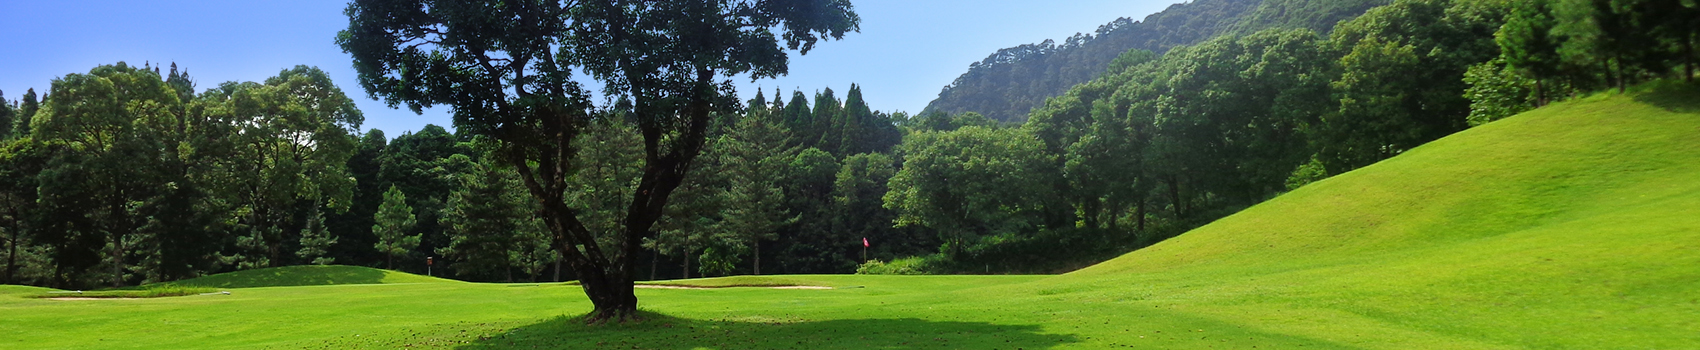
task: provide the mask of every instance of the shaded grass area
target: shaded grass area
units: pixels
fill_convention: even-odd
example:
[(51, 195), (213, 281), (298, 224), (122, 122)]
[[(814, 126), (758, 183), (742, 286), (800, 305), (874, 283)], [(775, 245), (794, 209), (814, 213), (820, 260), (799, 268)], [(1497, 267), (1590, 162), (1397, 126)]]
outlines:
[[(978, 322), (932, 321), (914, 318), (888, 319), (849, 319), (812, 321), (799, 318), (698, 320), (645, 312), (646, 320), (640, 323), (599, 326), (586, 326), (580, 317), (561, 317), (523, 326), (498, 334), (464, 342), (457, 349), (599, 348), (608, 349), (781, 349), (788, 348), (829, 349), (866, 349), (870, 348), (903, 349), (934, 348), (1009, 349), (1040, 349), (1079, 342), (1078, 336), (1059, 334), (1043, 334), (1039, 325), (1009, 325)], [(327, 343), (331, 348), (344, 344)]]
[(638, 284), (648, 285), (705, 288), (758, 287), (814, 287), (847, 288), (859, 286), (841, 284), (836, 280), (829, 278), (818, 278), (806, 275), (791, 275), (789, 276), (736, 276), (709, 278), (648, 281), (638, 282)]

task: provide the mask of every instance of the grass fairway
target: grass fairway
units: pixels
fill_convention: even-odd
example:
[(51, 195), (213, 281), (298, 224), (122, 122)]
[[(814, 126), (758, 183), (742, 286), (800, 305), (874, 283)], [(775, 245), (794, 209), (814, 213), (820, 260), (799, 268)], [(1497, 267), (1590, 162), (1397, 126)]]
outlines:
[(1313, 184), (1158, 245), (1076, 272), (1059, 276), (793, 276), (673, 282), (692, 286), (809, 285), (836, 287), (829, 290), (787, 290), (760, 287), (638, 290), (650, 322), (587, 328), (571, 318), (591, 309), (577, 286), (558, 284), (476, 284), (349, 267), (260, 270), (179, 282), (184, 285), (229, 288), (232, 294), (125, 300), (58, 301), (36, 298), (48, 290), (0, 285), (0, 348), (178, 348), (737, 349), (755, 348), (798, 349), (1046, 349), (1051, 348), (1224, 349), (1700, 349), (1700, 94), (1694, 87), (1664, 83), (1625, 95), (1607, 94), (1559, 104), (1456, 134), (1376, 165)]

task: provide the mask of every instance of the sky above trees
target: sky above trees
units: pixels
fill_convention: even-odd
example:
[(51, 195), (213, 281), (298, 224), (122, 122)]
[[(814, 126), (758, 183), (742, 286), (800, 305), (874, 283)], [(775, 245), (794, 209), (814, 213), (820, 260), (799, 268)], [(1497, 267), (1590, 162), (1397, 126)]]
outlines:
[[(363, 128), (380, 128), (393, 137), (431, 123), (452, 128), (446, 109), (427, 110), (423, 116), (392, 108), (369, 98), (358, 85), (350, 58), (333, 43), (337, 31), (347, 28), (346, 1), (143, 1), (69, 0), (61, 1), (11, 2), (0, 7), (0, 71), (0, 89), (8, 100), (18, 99), (29, 87), (45, 93), (54, 78), (87, 71), (89, 67), (123, 61), (137, 65), (150, 62), (167, 65), (173, 62), (186, 69), (201, 90), (226, 81), (253, 81), (297, 65), (317, 66), (330, 74), (332, 79), (353, 98), (367, 117)], [(1027, 1), (939, 0), (854, 0), (863, 31), (845, 36), (843, 41), (820, 45), (806, 56), (792, 56), (789, 76), (753, 82), (738, 80), (740, 93), (748, 99), (759, 87), (771, 95), (774, 88), (812, 92), (827, 87), (844, 92), (852, 82), (860, 85), (871, 108), (876, 110), (918, 112), (972, 63), (1002, 48), (1089, 32), (1118, 17), (1141, 18), (1171, 5), (1171, 0), (1114, 1), (1110, 0)]]

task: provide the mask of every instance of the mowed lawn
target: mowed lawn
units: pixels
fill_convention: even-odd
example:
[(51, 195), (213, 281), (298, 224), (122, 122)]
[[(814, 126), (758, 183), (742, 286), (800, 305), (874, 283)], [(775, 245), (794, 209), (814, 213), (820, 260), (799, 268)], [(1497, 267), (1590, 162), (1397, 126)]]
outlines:
[(673, 282), (702, 285), (817, 285), (833, 290), (752, 288), (639, 290), (648, 323), (591, 327), (572, 319), (591, 309), (577, 286), (557, 284), (475, 284), (349, 267), (303, 268), (214, 277), (182, 284), (225, 288), (233, 293), (135, 300), (54, 301), (35, 298), (47, 289), (0, 286), (0, 348), (177, 348), (746, 349), (1039, 349), (1062, 348), (1226, 349), (1700, 349), (1700, 94), (1694, 86), (1660, 82), (1627, 94), (1605, 94), (1559, 104), (1456, 134), (1381, 163), (1307, 186), (1168, 241), (1083, 270), (1059, 276), (783, 276)]

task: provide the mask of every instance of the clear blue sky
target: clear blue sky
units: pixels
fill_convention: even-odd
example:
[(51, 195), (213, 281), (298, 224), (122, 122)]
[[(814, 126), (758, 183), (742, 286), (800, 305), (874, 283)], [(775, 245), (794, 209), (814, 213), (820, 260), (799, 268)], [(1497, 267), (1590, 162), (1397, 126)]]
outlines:
[[(446, 108), (421, 114), (392, 109), (370, 98), (358, 85), (348, 57), (333, 42), (334, 34), (348, 24), (342, 12), (347, 1), (146, 1), (33, 1), (7, 0), (0, 3), (0, 90), (9, 101), (19, 99), (27, 87), (45, 94), (53, 78), (86, 71), (98, 65), (123, 61), (133, 64), (174, 62), (187, 70), (203, 90), (225, 81), (260, 81), (294, 65), (314, 65), (326, 71), (360, 106), (367, 118), (364, 128), (380, 128), (391, 138), (431, 123), (450, 127)], [(830, 86), (841, 98), (852, 82), (861, 85), (871, 107), (876, 110), (918, 112), (971, 63), (979, 61), (997, 49), (1089, 32), (1118, 17), (1141, 18), (1169, 6), (1174, 0), (1127, 1), (1097, 0), (1037, 1), (938, 0), (852, 0), (863, 20), (861, 32), (848, 34), (842, 41), (824, 42), (807, 56), (792, 55), (790, 76), (749, 83), (747, 78), (738, 80), (741, 92), (747, 100), (759, 85), (771, 94), (774, 87), (811, 92)]]

